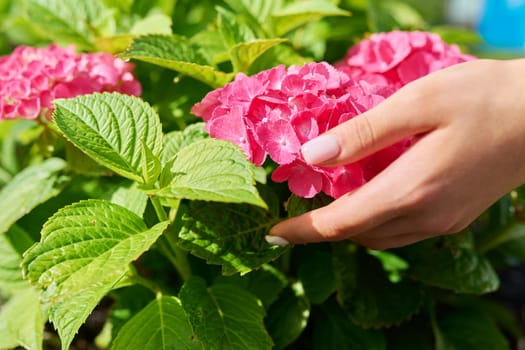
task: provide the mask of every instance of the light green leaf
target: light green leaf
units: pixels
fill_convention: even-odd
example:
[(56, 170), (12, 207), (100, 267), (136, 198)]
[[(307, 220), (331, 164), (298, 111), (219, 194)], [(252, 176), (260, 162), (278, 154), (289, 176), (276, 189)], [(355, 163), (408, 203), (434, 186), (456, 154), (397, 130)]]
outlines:
[(150, 34), (164, 34), (168, 35), (172, 34), (171, 25), (172, 27), (172, 21), (170, 17), (165, 14), (158, 12), (152, 12), (145, 17), (135, 22), (129, 32), (133, 34), (139, 35)]
[[(148, 173), (144, 176), (143, 165), (152, 163), (147, 158), (148, 152), (141, 151), (143, 143), (151, 152), (148, 157), (159, 157), (162, 150), (162, 130), (158, 116), (151, 106), (137, 97), (114, 93), (97, 93), (89, 95), (85, 95), (70, 99), (60, 99), (54, 101), (56, 107), (54, 118), (58, 127), (67, 138), (81, 150), (99, 163), (114, 171), (120, 175), (138, 182), (147, 183), (154, 177), (154, 173)], [(156, 171), (155, 167), (147, 171)]]
[[(7, 234), (3, 235), (0, 235), (0, 291), (7, 294), (12, 294), (19, 290), (26, 289), (30, 286), (27, 281), (23, 279), (22, 270), (20, 266), (22, 261), (22, 257), (13, 246), (8, 239)], [(10, 230), (11, 230), (15, 227), (13, 226)]]
[(34, 288), (27, 288), (17, 294), (5, 304), (0, 307), (0, 349), (8, 349), (20, 346), (28, 349), (41, 350), (42, 346), (45, 321), (39, 298), (39, 294)]
[(160, 350), (183, 349), (203, 349), (201, 343), (195, 336), (191, 325), (179, 299), (171, 296), (161, 296), (150, 303), (123, 326), (111, 346), (111, 350)]
[[(471, 293), (478, 294), (490, 292), (496, 290), (499, 285), (499, 280), (490, 262), (485, 258), (477, 253), (473, 248), (463, 246), (457, 247), (454, 251), (448, 247), (443, 243), (443, 239), (438, 238), (424, 241), (404, 248), (399, 251), (399, 254), (409, 263), (410, 267), (407, 271), (408, 275), (415, 279), (430, 285), (452, 290), (459, 293)], [(434, 268), (437, 266), (441, 267), (438, 269)]]
[(143, 191), (138, 189), (136, 183), (128, 183), (118, 187), (115, 191), (111, 193), (110, 201), (115, 204), (119, 205), (131, 211), (141, 217), (143, 216), (148, 201), (148, 197)]
[(251, 66), (254, 61), (266, 51), (272, 47), (281, 43), (282, 43), (288, 40), (286, 39), (275, 38), (277, 39), (260, 39), (248, 42), (239, 43), (233, 46), (230, 50), (230, 55), (233, 66), (235, 72), (241, 72), (248, 73)]
[(30, 20), (34, 24), (51, 39), (66, 44), (76, 44), (79, 48), (87, 50), (94, 50), (93, 40), (95, 37), (104, 36), (114, 23), (113, 13), (99, 0), (28, 0), (27, 12)]
[(221, 87), (227, 83), (233, 78), (232, 74), (225, 73), (216, 69), (210, 61), (197, 45), (191, 43), (184, 37), (173, 35), (169, 36), (163, 35), (146, 35), (134, 39), (130, 48), (123, 53), (123, 57), (140, 60), (174, 70), (203, 82), (215, 88)]
[(141, 153), (141, 163), (142, 177), (146, 184), (151, 184), (155, 183), (161, 172), (161, 166), (160, 155), (155, 155), (149, 147), (142, 140), (140, 149)]
[(397, 325), (409, 319), (421, 310), (426, 298), (422, 286), (415, 282), (405, 279), (397, 283), (390, 282), (381, 265), (375, 258), (367, 254), (354, 244), (346, 242), (333, 243), (334, 255), (334, 264), (336, 276), (337, 292), (338, 301), (354, 323), (365, 328), (376, 328)]
[(218, 13), (218, 28), (227, 47), (231, 47), (238, 43), (244, 42), (248, 42), (256, 39), (255, 35), (248, 25), (242, 22), (242, 18), (227, 10), (223, 8), (218, 6), (216, 9)]
[(225, 3), (229, 5), (240, 18), (243, 18), (247, 25), (255, 32), (257, 37), (262, 38), (266, 37), (269, 33), (269, 29), (267, 25), (269, 21), (269, 17), (272, 13), (281, 8), (283, 4), (283, 0), (225, 0)]
[(143, 286), (136, 284), (128, 286), (112, 291), (112, 298), (114, 301), (109, 312), (108, 323), (111, 323), (111, 329), (112, 339), (114, 339), (122, 327), (134, 316), (155, 299), (155, 294), (149, 289)]
[(302, 286), (298, 281), (289, 287), (284, 289), (276, 302), (272, 304), (268, 311), (268, 314), (265, 320), (266, 327), (275, 344), (274, 349), (282, 349), (297, 339), (301, 334), (307, 325), (310, 314), (310, 304), (304, 293)]
[(195, 142), (181, 149), (177, 154), (172, 166), (173, 179), (170, 184), (166, 187), (154, 192), (156, 196), (162, 197), (235, 203), (247, 203), (266, 208), (266, 204), (259, 195), (255, 186), (255, 169), (253, 164), (248, 161), (240, 148), (227, 141), (209, 138)]
[(264, 238), (270, 228), (276, 223), (276, 219), (270, 216), (268, 212), (260, 208), (244, 204), (227, 204), (211, 202), (192, 201), (185, 205), (181, 205), (179, 212), (181, 216), (178, 226), (174, 226), (174, 232), (178, 234), (180, 246), (195, 255), (204, 259), (209, 263), (222, 265), (223, 274), (246, 273), (262, 265), (275, 259), (284, 252), (286, 248), (269, 245)]
[(28, 250), (24, 257), (23, 268), (26, 278), (43, 290), (43, 303), (49, 306), (49, 318), (57, 328), (62, 341), (62, 349), (67, 349), (77, 331), (98, 303), (127, 273), (129, 263), (135, 260), (151, 246), (167, 227), (168, 222), (162, 222), (148, 229), (142, 219), (132, 212), (122, 207), (103, 200), (88, 200), (75, 203), (61, 209), (46, 222), (43, 228), (41, 241)]
[(307, 1), (296, 1), (291, 3), (279, 11), (272, 14), (274, 31), (277, 36), (281, 36), (294, 29), (306, 23), (328, 16), (350, 16), (349, 12), (339, 8), (330, 1), (318, 0), (311, 0)]
[(28, 167), (16, 175), (0, 192), (0, 234), (4, 233), (10, 226), (37, 206), (60, 193), (64, 186), (67, 182), (68, 178), (60, 174), (65, 169), (66, 164), (62, 159), (56, 158), (50, 158), (42, 163)]
[(315, 314), (313, 334), (313, 350), (355, 350), (359, 349), (368, 350), (387, 350), (385, 338), (380, 331), (370, 330), (366, 330), (355, 325), (335, 302), (328, 302), (315, 310), (319, 311)]
[(164, 136), (164, 147), (161, 159), (163, 164), (165, 164), (175, 156), (180, 150), (194, 142), (200, 140), (205, 139), (209, 137), (208, 133), (204, 129), (204, 123), (200, 122), (198, 123), (191, 124), (181, 131), (175, 131), (168, 133)]
[(264, 310), (259, 300), (250, 293), (236, 286), (227, 284), (219, 284), (207, 287), (203, 279), (195, 277), (188, 280), (181, 289), (179, 296), (196, 334), (201, 341), (205, 349), (222, 349), (237, 350), (254, 349), (263, 350), (272, 348), (272, 341), (265, 330), (263, 322)]

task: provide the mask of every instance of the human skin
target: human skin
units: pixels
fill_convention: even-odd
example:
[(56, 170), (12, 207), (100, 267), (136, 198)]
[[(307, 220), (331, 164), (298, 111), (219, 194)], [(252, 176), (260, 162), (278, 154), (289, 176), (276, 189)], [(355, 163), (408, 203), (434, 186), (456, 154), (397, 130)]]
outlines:
[(382, 172), (360, 188), (339, 198), (328, 205), (282, 222), (272, 228), (267, 238), (270, 243), (278, 244), (335, 241), (349, 239), (372, 249), (386, 249), (407, 245), (430, 237), (458, 232), (466, 227), (487, 208), (502, 196), (525, 182), (525, 58), (507, 61), (479, 60), (463, 63), (439, 71), (408, 84), (374, 108), (336, 127), (303, 145), (302, 152), (308, 163), (326, 166), (334, 166), (356, 161), (409, 136), (416, 136), (415, 144)]

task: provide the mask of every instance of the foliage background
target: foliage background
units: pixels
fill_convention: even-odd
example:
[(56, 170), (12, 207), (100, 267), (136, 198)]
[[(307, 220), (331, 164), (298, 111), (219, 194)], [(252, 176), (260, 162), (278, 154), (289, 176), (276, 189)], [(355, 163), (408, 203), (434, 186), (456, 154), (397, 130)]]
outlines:
[[(290, 197), (286, 187), (263, 181), (272, 164), (252, 176), (260, 180), (257, 187), (270, 210), (256, 209), (246, 204), (202, 203), (184, 195), (180, 198), (165, 196), (162, 205), (176, 217), (161, 218), (151, 189), (141, 187), (123, 176), (109, 176), (104, 161), (95, 155), (89, 158), (65, 140), (53, 126), (31, 121), (4, 121), (0, 123), (0, 212), (0, 292), (0, 347), (60, 348), (60, 339), (46, 319), (55, 312), (61, 317), (68, 317), (57, 301), (46, 302), (38, 284), (32, 288), (22, 276), (22, 263), (29, 278), (39, 272), (28, 269), (29, 262), (39, 256), (25, 251), (40, 240), (41, 231), (51, 233), (58, 209), (89, 198), (90, 210), (103, 216), (110, 211), (137, 222), (138, 231), (162, 233), (164, 218), (174, 227), (130, 265), (130, 279), (101, 291), (94, 284), (86, 290), (99, 295), (73, 307), (88, 318), (78, 333), (54, 320), (63, 340), (70, 339), (75, 350), (98, 347), (156, 349), (177, 345), (190, 348), (383, 349), (511, 349), (523, 338), (523, 301), (516, 295), (518, 279), (525, 254), (524, 188), (516, 189), (484, 213), (466, 232), (386, 252), (371, 252), (348, 242), (299, 246), (275, 253), (260, 243), (265, 231), (278, 218), (297, 214), (328, 202), (323, 196), (308, 200)], [(16, 45), (74, 44), (83, 51), (106, 51), (133, 60), (144, 91), (143, 97), (154, 109), (149, 118), (158, 118), (163, 135), (174, 135), (176, 153), (205, 137), (189, 109), (213, 88), (223, 85), (238, 72), (252, 73), (280, 64), (300, 64), (310, 61), (335, 61), (342, 58), (348, 48), (369, 33), (396, 29), (437, 31), (445, 40), (478, 54), (481, 41), (472, 31), (444, 25), (444, 1), (352, 0), (286, 1), (92, 0), (0, 0), (0, 53), (9, 54)], [(187, 223), (205, 221), (190, 214), (202, 210), (216, 226), (210, 229), (220, 244), (225, 244), (221, 234), (238, 224), (255, 234), (247, 241), (235, 241), (225, 249), (235, 257), (227, 260), (171, 238), (192, 232)], [(242, 255), (243, 250), (265, 252), (256, 264)], [(154, 343), (158, 332), (169, 334), (165, 343)], [(82, 102), (89, 106), (90, 100), (63, 101), (62, 107)], [(140, 215), (134, 217), (112, 203), (120, 204)], [(223, 277), (222, 272), (252, 272)], [(252, 220), (238, 221), (244, 211)], [(104, 266), (107, 277), (116, 267)], [(236, 259), (253, 263), (239, 267)], [(235, 157), (235, 151), (225, 150), (226, 157)], [(176, 343), (181, 335), (194, 337)], [(197, 151), (186, 148), (188, 158)], [(252, 229), (262, 222), (262, 230)], [(237, 335), (240, 343), (230, 340)], [(233, 218), (223, 213), (233, 211)], [(184, 214), (187, 221), (177, 221)], [(117, 103), (139, 103), (126, 100)]]

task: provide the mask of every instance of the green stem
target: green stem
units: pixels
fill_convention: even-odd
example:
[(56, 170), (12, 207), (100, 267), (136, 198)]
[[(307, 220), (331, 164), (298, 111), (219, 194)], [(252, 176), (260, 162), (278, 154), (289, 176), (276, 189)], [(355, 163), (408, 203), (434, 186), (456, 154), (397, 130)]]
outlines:
[[(191, 268), (188, 260), (186, 251), (180, 249), (174, 241), (165, 232), (160, 238), (158, 242), (159, 247), (162, 253), (168, 258), (175, 268), (182, 279), (185, 281), (191, 276)], [(167, 221), (168, 217), (158, 197), (151, 196), (150, 199), (159, 220), (162, 221)]]
[(155, 283), (148, 279), (141, 276), (135, 271), (133, 271), (133, 275), (131, 277), (131, 281), (137, 284), (147, 288), (153, 292), (156, 295), (162, 294), (162, 291), (160, 287)]

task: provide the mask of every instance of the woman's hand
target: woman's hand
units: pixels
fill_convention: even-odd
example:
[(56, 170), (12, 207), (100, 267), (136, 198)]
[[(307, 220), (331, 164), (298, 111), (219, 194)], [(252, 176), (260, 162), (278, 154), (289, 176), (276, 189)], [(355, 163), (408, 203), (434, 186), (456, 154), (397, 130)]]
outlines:
[(525, 60), (500, 61), (479, 60), (460, 64), (434, 73), (409, 84), (373, 109), (356, 117), (303, 145), (303, 156), (311, 164), (333, 166), (353, 162), (409, 136), (417, 136), (417, 141), (410, 149), (377, 176), (354, 192), (344, 195), (327, 206), (280, 223), (271, 229), (269, 242), (280, 244), (343, 240), (350, 239), (373, 249), (384, 249), (402, 246), (434, 236), (458, 232), (467, 226), (488, 207), (506, 193), (525, 182)]

